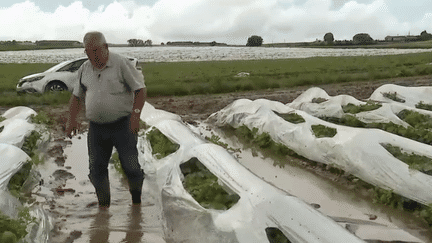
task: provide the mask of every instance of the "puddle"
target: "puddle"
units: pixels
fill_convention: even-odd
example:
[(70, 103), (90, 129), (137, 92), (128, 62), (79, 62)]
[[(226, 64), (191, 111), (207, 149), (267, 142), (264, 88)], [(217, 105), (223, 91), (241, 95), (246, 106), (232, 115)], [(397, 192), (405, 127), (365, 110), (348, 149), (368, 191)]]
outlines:
[(99, 210), (97, 203), (97, 198), (93, 187), (88, 178), (87, 134), (81, 134), (65, 142), (72, 141), (64, 149), (65, 160), (63, 164), (56, 164), (55, 158), (51, 158), (38, 167), (44, 181), (42, 188), (37, 194), (36, 200), (44, 204), (45, 209), (50, 213), (56, 223), (56, 228), (51, 238), (52, 242), (154, 242), (164, 242), (160, 210), (150, 197), (146, 198), (146, 182), (143, 188), (142, 207), (132, 207), (131, 199), (126, 180), (110, 164), (109, 173), (111, 192), (111, 207), (107, 210)]
[(223, 130), (204, 123), (198, 124), (198, 131), (204, 136), (211, 137), (212, 133), (220, 137), (220, 141), (228, 144), (228, 148), (238, 149), (242, 149), (232, 154), (237, 157), (239, 162), (253, 173), (265, 181), (286, 192), (297, 197), (310, 204), (324, 214), (329, 216), (339, 223), (353, 232), (361, 238), (367, 240), (397, 241), (406, 242), (431, 242), (432, 236), (430, 230), (426, 228), (414, 217), (400, 210), (396, 210), (386, 206), (374, 204), (363, 195), (359, 195), (353, 191), (346, 188), (329, 179), (318, 176), (302, 168), (288, 165), (282, 168), (278, 166), (274, 166), (274, 160), (270, 158), (266, 158), (260, 153), (246, 147), (233, 136)]

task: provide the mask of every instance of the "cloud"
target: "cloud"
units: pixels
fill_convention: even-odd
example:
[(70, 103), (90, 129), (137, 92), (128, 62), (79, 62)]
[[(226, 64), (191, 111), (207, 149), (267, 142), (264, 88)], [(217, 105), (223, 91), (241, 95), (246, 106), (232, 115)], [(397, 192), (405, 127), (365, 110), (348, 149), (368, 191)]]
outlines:
[(112, 43), (127, 43), (127, 39), (136, 38), (145, 40), (150, 39), (155, 43), (186, 40), (191, 41), (215, 41), (233, 44), (245, 44), (249, 36), (254, 35), (262, 36), (265, 43), (273, 42), (295, 42), (322, 39), (325, 33), (332, 32), (336, 39), (351, 39), (356, 33), (368, 33), (375, 39), (384, 39), (385, 35), (408, 34), (419, 34), (430, 27), (432, 22), (432, 13), (426, 14), (415, 23), (402, 22), (389, 11), (388, 7), (392, 0), (370, 0), (368, 4), (357, 1), (335, 0), (308, 0), (304, 1), (282, 0), (190, 0), (186, 1), (170, 0), (159, 0), (151, 6), (147, 5), (141, 5), (132, 0), (124, 1), (115, 1), (106, 5), (101, 5), (96, 11), (91, 11), (83, 6), (82, 1), (77, 1), (67, 6), (60, 6), (53, 12), (44, 12), (30, 0), (7, 7), (0, 9), (0, 39), (7, 40), (25, 40), (64, 39), (81, 41), (84, 34), (91, 30), (99, 30), (105, 33), (108, 41)]

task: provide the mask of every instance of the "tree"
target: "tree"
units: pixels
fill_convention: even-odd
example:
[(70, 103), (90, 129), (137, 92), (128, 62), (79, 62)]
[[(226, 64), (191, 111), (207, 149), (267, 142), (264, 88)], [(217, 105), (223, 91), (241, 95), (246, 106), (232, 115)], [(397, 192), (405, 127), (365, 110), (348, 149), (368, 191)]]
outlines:
[(144, 45), (148, 46), (152, 46), (152, 41), (149, 39), (145, 41), (144, 44)]
[(130, 39), (128, 40), (129, 46), (144, 46), (144, 41), (140, 39)]
[(248, 38), (246, 46), (261, 46), (263, 42), (263, 38), (259, 36), (255, 35), (252, 35), (252, 36)]
[(420, 40), (425, 41), (427, 40), (431, 40), (432, 38), (432, 34), (426, 32), (426, 29), (425, 31), (421, 32), (420, 36)]
[(371, 44), (373, 43), (373, 39), (371, 38), (369, 34), (365, 33), (358, 33), (360, 34), (356, 34), (353, 38), (353, 44), (358, 45), (364, 45)]
[(324, 41), (328, 44), (333, 44), (334, 40), (334, 38), (333, 34), (329, 32), (330, 33), (326, 33), (324, 36)]

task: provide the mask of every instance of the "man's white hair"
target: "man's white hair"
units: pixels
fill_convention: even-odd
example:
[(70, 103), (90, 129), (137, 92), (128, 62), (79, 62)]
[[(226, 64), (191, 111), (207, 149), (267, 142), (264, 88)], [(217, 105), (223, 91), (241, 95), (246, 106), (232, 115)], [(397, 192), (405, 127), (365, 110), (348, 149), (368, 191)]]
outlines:
[(83, 42), (84, 46), (90, 43), (99, 44), (104, 45), (102, 44), (107, 44), (106, 40), (104, 36), (101, 32), (95, 31), (90, 32), (86, 33), (83, 39)]

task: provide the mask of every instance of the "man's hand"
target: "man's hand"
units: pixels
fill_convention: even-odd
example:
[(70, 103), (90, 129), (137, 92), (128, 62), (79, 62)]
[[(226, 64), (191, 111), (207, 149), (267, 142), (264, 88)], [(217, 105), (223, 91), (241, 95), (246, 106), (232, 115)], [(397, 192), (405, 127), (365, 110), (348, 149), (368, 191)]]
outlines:
[(65, 130), (65, 136), (72, 138), (72, 136), (77, 134), (78, 128), (77, 122), (72, 120), (73, 119), (68, 119), (66, 123)]
[(65, 129), (65, 135), (70, 138), (72, 138), (72, 132), (74, 136), (75, 135), (77, 134), (78, 126), (78, 125), (76, 121), (77, 114), (78, 114), (81, 108), (81, 103), (79, 98), (74, 95), (72, 95), (69, 102), (69, 115), (66, 122)]
[(140, 122), (140, 118), (139, 114), (137, 114), (135, 113), (131, 115), (130, 122), (130, 129), (132, 133), (137, 134), (139, 131), (140, 125), (139, 120)]

